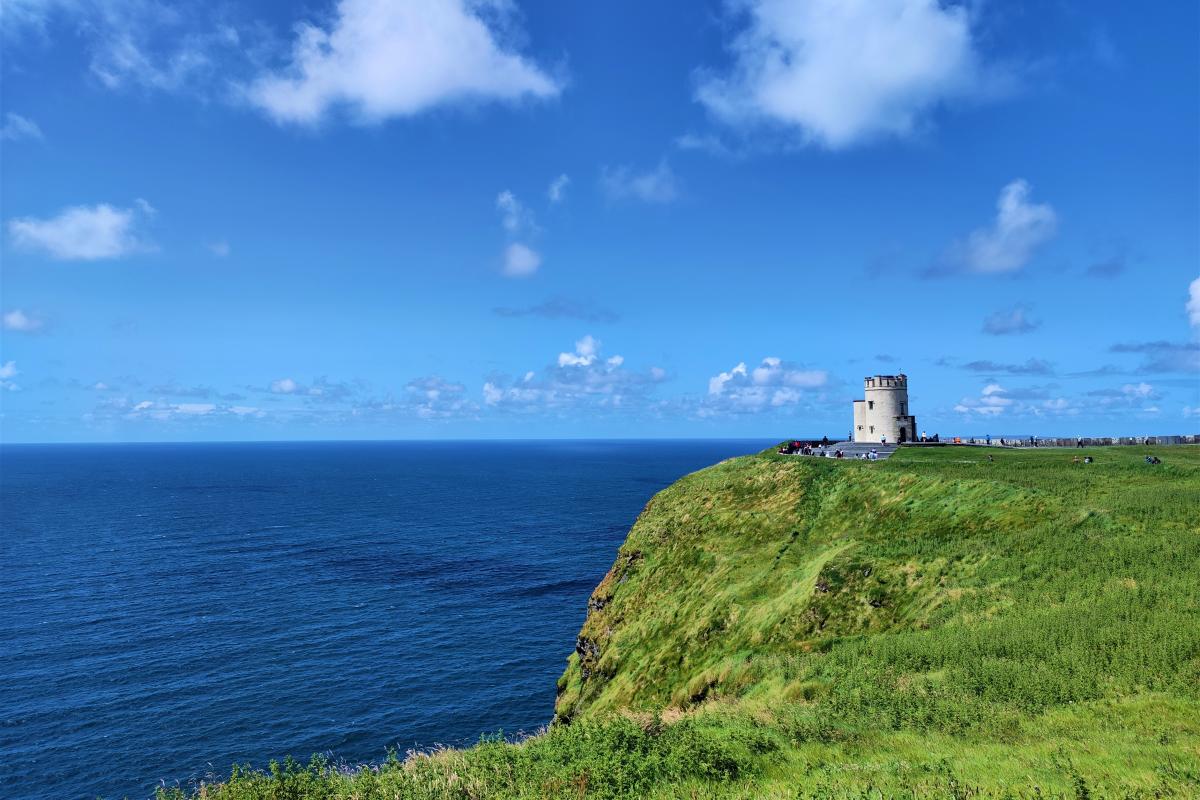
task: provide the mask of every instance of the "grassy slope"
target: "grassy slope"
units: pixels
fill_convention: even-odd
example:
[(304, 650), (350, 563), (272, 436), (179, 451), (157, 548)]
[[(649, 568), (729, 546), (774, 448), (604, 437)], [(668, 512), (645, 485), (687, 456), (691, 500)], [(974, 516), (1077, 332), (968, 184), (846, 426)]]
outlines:
[[(680, 480), (649, 503), (590, 602), (578, 649), (559, 683), (558, 726), (521, 746), (499, 743), (414, 759), (348, 778), (318, 767), (271, 779), (251, 775), (213, 789), (209, 797), (427, 797), (547, 796), (760, 797), (959, 796), (1200, 796), (1200, 448), (1159, 448), (1164, 465), (1146, 466), (1140, 448), (1090, 449), (1098, 463), (1074, 466), (1071, 451), (1000, 451), (990, 463), (979, 448), (904, 449), (888, 461), (872, 464), (761, 455), (728, 461)], [(280, 793), (289, 780), (304, 791)]]

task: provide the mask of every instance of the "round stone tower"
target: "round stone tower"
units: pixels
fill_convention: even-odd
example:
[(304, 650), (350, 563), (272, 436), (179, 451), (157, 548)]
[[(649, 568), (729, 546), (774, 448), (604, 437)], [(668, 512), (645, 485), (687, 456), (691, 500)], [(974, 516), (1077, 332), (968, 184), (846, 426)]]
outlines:
[(909, 412), (907, 375), (871, 375), (864, 379), (864, 400), (854, 401), (854, 441), (901, 443), (916, 440), (916, 419)]

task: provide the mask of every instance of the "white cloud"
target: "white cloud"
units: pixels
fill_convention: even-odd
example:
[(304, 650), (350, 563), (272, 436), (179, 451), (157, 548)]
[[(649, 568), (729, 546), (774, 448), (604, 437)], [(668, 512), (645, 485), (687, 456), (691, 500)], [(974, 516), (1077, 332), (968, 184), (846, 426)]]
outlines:
[(258, 407), (192, 402), (179, 403), (145, 400), (134, 403), (124, 398), (118, 398), (105, 403), (100, 407), (99, 412), (104, 415), (114, 414), (130, 419), (163, 422), (194, 421), (220, 417), (240, 419), (261, 418), (267, 415)]
[(463, 384), (445, 380), (437, 376), (429, 376), (412, 380), (406, 386), (406, 399), (402, 407), (422, 419), (443, 419), (470, 416), (477, 413), (479, 407), (466, 397), (466, 388)]
[(437, 106), (466, 101), (516, 101), (525, 97), (546, 98), (557, 96), (561, 85), (537, 66), (513, 51), (499, 37), (513, 29), (516, 5), (510, 0), (339, 0), (331, 23), (326, 27), (304, 22), (297, 26), (290, 62), (283, 71), (263, 74), (245, 88), (247, 98), (279, 122), (317, 124), (333, 107), (346, 107), (362, 120), (373, 121), (416, 114)]
[(963, 414), (994, 417), (1002, 414), (1011, 408), (1016, 402), (1002, 385), (995, 383), (984, 385), (978, 398), (964, 398), (954, 407), (955, 411)]
[(11, 391), (16, 391), (21, 388), (10, 379), (18, 375), (19, 371), (16, 366), (15, 361), (10, 360), (0, 365), (0, 390)]
[(796, 405), (815, 396), (831, 382), (827, 371), (802, 368), (788, 363), (777, 357), (766, 357), (754, 369), (748, 369), (745, 362), (739, 362), (736, 366), (709, 379), (707, 397), (701, 414), (710, 415), (718, 411), (745, 413)]
[(702, 74), (696, 98), (721, 120), (740, 126), (767, 123), (799, 131), (802, 141), (834, 149), (889, 135), (905, 136), (923, 127), (937, 105), (986, 92), (986, 80), (971, 32), (968, 9), (931, 0), (741, 0), (730, 5), (746, 14), (749, 24), (728, 46), (735, 60), (729, 75)]
[(1153, 403), (1162, 399), (1162, 395), (1149, 382), (1127, 383), (1116, 389), (1100, 389), (1087, 392), (1088, 404), (1092, 412), (1124, 414), (1134, 410), (1143, 413), (1158, 413), (1159, 409)]
[(564, 173), (555, 178), (550, 184), (547, 190), (547, 196), (552, 205), (564, 201), (566, 190), (570, 182), (569, 176)]
[[(595, 362), (597, 358), (600, 344), (592, 335), (586, 335), (576, 342), (574, 353), (560, 353), (557, 360), (558, 366), (589, 366)], [(616, 364), (618, 367), (623, 360), (620, 356), (613, 357), (619, 359)]]
[(1126, 416), (1130, 414), (1149, 415), (1157, 414), (1160, 410), (1154, 403), (1163, 397), (1151, 384), (1143, 382), (1125, 384), (1119, 387), (1090, 390), (1075, 398), (1061, 396), (1054, 384), (1010, 389), (994, 382), (985, 385), (977, 397), (965, 397), (954, 407), (954, 411), (969, 417), (1057, 417), (1087, 415), (1099, 415)]
[(289, 377), (285, 377), (269, 382), (267, 389), (270, 393), (304, 398), (310, 404), (316, 403), (326, 405), (333, 404), (350, 399), (366, 386), (361, 380), (349, 383), (333, 382), (324, 377), (315, 377), (311, 383), (306, 384)]
[(723, 393), (725, 385), (733, 381), (739, 376), (744, 377), (748, 375), (748, 371), (744, 362), (741, 362), (728, 372), (722, 372), (710, 379), (708, 389), (709, 395), (719, 395)]
[(44, 138), (39, 126), (30, 119), (8, 111), (5, 115), (4, 125), (0, 128), (0, 140), (14, 141), (29, 140), (40, 140)]
[(1057, 227), (1057, 216), (1051, 205), (1030, 203), (1029, 198), (1031, 187), (1024, 179), (1018, 179), (1003, 187), (997, 202), (997, 215), (992, 225), (972, 232), (965, 242), (960, 242), (951, 250), (950, 259), (954, 266), (979, 274), (999, 274), (1016, 272), (1025, 267), (1037, 249), (1054, 237)]
[(604, 168), (601, 173), (601, 187), (610, 198), (619, 200), (634, 199), (650, 203), (668, 203), (676, 199), (679, 194), (678, 180), (665, 160), (652, 170), (638, 173), (626, 165), (614, 169)]
[(96, 260), (117, 258), (149, 249), (148, 245), (139, 238), (135, 230), (139, 213), (146, 214), (142, 207), (145, 201), (139, 199), (137, 208), (117, 208), (107, 204), (68, 207), (54, 217), (47, 219), (27, 217), (8, 220), (9, 234), (17, 246), (27, 250), (42, 251), (58, 260)]
[(1122, 387), (1122, 392), (1128, 396), (1139, 398), (1145, 398), (1154, 396), (1154, 391), (1153, 386), (1144, 382), (1136, 384), (1127, 384)]
[(1030, 315), (1030, 310), (1024, 306), (1017, 306), (1008, 311), (998, 311), (991, 314), (986, 317), (983, 324), (983, 332), (992, 335), (1007, 335), (1028, 333), (1040, 327), (1041, 322)]
[(39, 318), (29, 315), (23, 310), (18, 308), (5, 312), (2, 317), (3, 325), (3, 329), (18, 332), (32, 333), (41, 329), (44, 325), (44, 321)]
[(1187, 406), (1182, 407), (1182, 416), (1185, 418), (1200, 418), (1200, 406), (1193, 407)]
[(601, 343), (589, 334), (576, 341), (574, 351), (560, 353), (555, 362), (540, 373), (528, 371), (519, 379), (496, 375), (484, 383), (482, 394), (485, 407), (521, 413), (532, 413), (581, 407), (609, 410), (643, 407), (648, 395), (667, 377), (664, 370), (654, 367), (644, 373), (625, 368), (625, 359), (619, 355), (603, 357)]
[(504, 261), (502, 272), (507, 277), (527, 277), (533, 275), (539, 268), (542, 260), (540, 254), (528, 246), (518, 242), (512, 242), (505, 248)]
[(1200, 277), (1198, 277), (1189, 284), (1189, 298), (1186, 304), (1186, 309), (1188, 314), (1189, 324), (1193, 327), (1200, 328)]
[(208, 247), (209, 251), (215, 256), (219, 258), (225, 258), (229, 256), (231, 252), (231, 248), (228, 242), (223, 240), (219, 240), (209, 244)]

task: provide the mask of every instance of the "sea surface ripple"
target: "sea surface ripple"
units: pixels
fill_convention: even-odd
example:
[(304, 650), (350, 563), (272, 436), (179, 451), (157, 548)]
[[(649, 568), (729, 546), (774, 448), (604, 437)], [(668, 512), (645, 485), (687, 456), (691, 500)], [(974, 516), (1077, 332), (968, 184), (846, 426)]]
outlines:
[(7, 799), (149, 798), (159, 784), (188, 786), (241, 762), (261, 767), (270, 759), (324, 753), (349, 764), (383, 760), (387, 750), (470, 744), (483, 733), (529, 733), (550, 720), (555, 687), (583, 619), (587, 597), (610, 565), (631, 523), (651, 495), (685, 473), (768, 445), (763, 440), (663, 441), (303, 443), (3, 446), (0, 457), (0, 791)]

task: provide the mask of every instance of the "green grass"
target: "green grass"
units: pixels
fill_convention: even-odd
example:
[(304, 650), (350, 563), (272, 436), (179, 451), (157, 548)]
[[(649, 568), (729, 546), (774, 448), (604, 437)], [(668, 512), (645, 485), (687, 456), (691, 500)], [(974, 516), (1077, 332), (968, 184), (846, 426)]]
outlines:
[[(946, 447), (903, 449), (885, 462), (867, 463), (777, 456), (771, 451), (725, 462), (691, 475), (656, 495), (643, 511), (591, 600), (577, 649), (559, 682), (555, 724), (544, 734), (516, 745), (495, 741), (353, 771), (318, 762), (265, 773), (243, 771), (194, 795), (207, 798), (762, 797), (1200, 797), (1200, 447), (995, 451)], [(1074, 455), (1093, 455), (1094, 464), (1071, 464)], [(1160, 455), (1162, 466), (1144, 464), (1147, 451)]]

